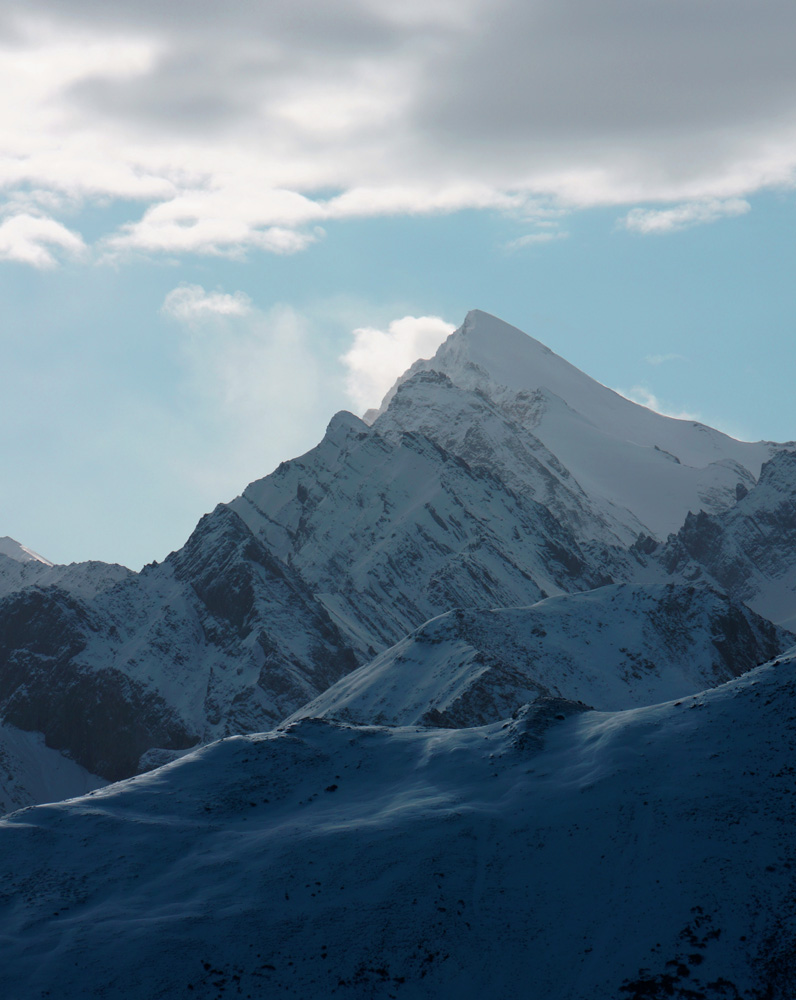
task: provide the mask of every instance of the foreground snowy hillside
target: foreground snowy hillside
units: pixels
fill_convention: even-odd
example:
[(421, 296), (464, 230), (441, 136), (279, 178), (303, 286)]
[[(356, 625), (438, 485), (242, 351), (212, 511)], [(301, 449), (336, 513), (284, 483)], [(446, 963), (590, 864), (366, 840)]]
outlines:
[(321, 717), (384, 725), (433, 725), (454, 728), (481, 725), (504, 718), (525, 704), (541, 697), (561, 697), (607, 710), (646, 705), (691, 694), (743, 673), (792, 645), (796, 637), (709, 588), (671, 585), (614, 585), (579, 594), (550, 598), (527, 608), (453, 611), (432, 620), (363, 667), (347, 675), (289, 719)]
[(0, 990), (7, 1000), (196, 997), (407, 998), (610, 1000), (653, 998), (792, 1000), (796, 971), (793, 733), (796, 729), (796, 663), (791, 655), (709, 692), (661, 705), (617, 713), (586, 712), (565, 701), (541, 701), (506, 722), (468, 730), (385, 729), (307, 720), (267, 735), (229, 738), (152, 773), (69, 802), (29, 809), (0, 820), (0, 927), (3, 943)]

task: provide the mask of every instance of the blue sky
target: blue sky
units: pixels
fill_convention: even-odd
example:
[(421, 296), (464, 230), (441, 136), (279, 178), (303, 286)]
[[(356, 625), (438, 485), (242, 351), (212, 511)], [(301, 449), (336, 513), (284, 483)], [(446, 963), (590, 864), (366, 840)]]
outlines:
[(795, 370), (796, 69), (791, 52), (796, 10), (782, 2), (581, 0), (409, 0), (399, 7), (385, 0), (209, 5), (102, 2), (33, 0), (22, 14), (0, 11), (0, 82), (13, 98), (0, 109), (0, 285), (3, 314), (0, 384), (0, 530), (58, 562), (97, 558), (139, 566), (181, 545), (200, 515), (319, 439), (332, 412), (378, 404), (381, 387), (477, 307), (517, 325), (605, 384), (668, 413), (690, 415), (745, 438), (796, 439), (791, 373)]

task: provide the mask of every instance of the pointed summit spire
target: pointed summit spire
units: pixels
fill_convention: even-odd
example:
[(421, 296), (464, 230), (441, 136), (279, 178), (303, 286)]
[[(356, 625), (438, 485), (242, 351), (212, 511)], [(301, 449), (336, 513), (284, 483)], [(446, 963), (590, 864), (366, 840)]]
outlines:
[(559, 356), (544, 344), (512, 325), (486, 312), (475, 309), (468, 313), (462, 326), (444, 342), (429, 365), (448, 359), (448, 355), (458, 348), (458, 353), (465, 346), (468, 360), (488, 372), (492, 380), (515, 390), (529, 390), (544, 388), (564, 398), (573, 385), (581, 381), (599, 385), (581, 371)]

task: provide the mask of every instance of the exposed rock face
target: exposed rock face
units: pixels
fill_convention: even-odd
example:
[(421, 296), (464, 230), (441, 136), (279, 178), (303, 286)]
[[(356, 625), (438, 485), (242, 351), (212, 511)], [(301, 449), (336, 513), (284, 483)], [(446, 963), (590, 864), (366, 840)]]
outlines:
[(758, 484), (740, 498), (735, 506), (719, 514), (689, 513), (683, 526), (656, 555), (657, 562), (674, 578), (712, 582), (773, 620), (788, 624), (796, 621), (796, 451), (782, 450), (763, 465)]
[(136, 773), (140, 756), (152, 747), (179, 750), (230, 732), (267, 729), (357, 665), (355, 658), (324, 610), (290, 569), (265, 551), (231, 509), (221, 507), (203, 519), (182, 551), (86, 601), (56, 587), (23, 589), (0, 602), (0, 714), (18, 728), (43, 732), (49, 746), (64, 750), (90, 771), (113, 780)]
[(95, 670), (82, 663), (80, 654), (86, 649), (90, 636), (102, 636), (104, 621), (79, 600), (55, 587), (42, 590), (34, 587), (0, 601), (0, 711), (5, 721), (19, 728), (44, 733), (48, 746), (68, 751), (69, 755), (91, 772), (113, 780), (135, 773), (139, 756), (151, 746), (188, 747), (196, 743), (199, 734), (189, 732), (176, 713), (160, 695), (111, 665)]
[(208, 718), (213, 725), (224, 724), (228, 731), (245, 730), (279, 721), (296, 702), (305, 701), (311, 691), (323, 690), (358, 664), (353, 653), (333, 622), (298, 575), (257, 541), (245, 524), (229, 507), (222, 505), (202, 520), (182, 550), (169, 557), (166, 564), (172, 569), (175, 579), (188, 586), (197, 599), (196, 607), (205, 643), (220, 652), (238, 677), (249, 672), (249, 685), (231, 680), (228, 667), (209, 679), (205, 704)]
[(528, 604), (550, 593), (581, 591), (611, 581), (602, 568), (593, 567), (574, 535), (530, 495), (520, 495), (489, 469), (472, 467), (429, 438), (413, 431), (389, 439), (347, 413), (335, 417), (323, 442), (305, 457), (282, 465), (274, 474), (253, 484), (231, 505), (259, 540), (295, 571), (319, 597), (364, 660), (430, 618), (455, 606), (474, 607)]

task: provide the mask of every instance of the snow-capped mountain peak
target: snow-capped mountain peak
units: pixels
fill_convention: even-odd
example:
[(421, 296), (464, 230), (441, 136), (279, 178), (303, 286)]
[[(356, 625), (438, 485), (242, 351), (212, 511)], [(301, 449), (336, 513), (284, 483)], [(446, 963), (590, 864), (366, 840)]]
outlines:
[[(571, 478), (580, 493), (589, 496), (590, 515), (605, 527), (590, 534), (629, 544), (641, 531), (661, 540), (679, 529), (688, 511), (720, 512), (735, 503), (739, 485), (748, 490), (756, 481), (762, 465), (777, 448), (768, 442), (741, 442), (700, 423), (668, 417), (640, 405), (596, 381), (528, 335), (489, 314), (474, 309), (430, 360), (419, 360), (395, 383), (378, 412), (365, 415), (381, 434), (418, 430), (471, 464), (490, 464), (489, 451), (500, 464), (499, 474), (520, 489), (523, 477), (514, 458), (519, 450), (533, 453), (554, 477)], [(485, 446), (473, 447), (472, 421), (460, 419), (456, 409), (464, 400), (461, 390), (488, 402), (510, 428), (511, 444), (504, 429)], [(430, 406), (429, 386), (417, 377), (429, 370), (444, 375), (460, 392), (458, 404), (449, 393), (440, 392)], [(526, 486), (534, 496), (551, 485), (546, 474)], [(557, 516), (574, 503), (562, 501)]]

